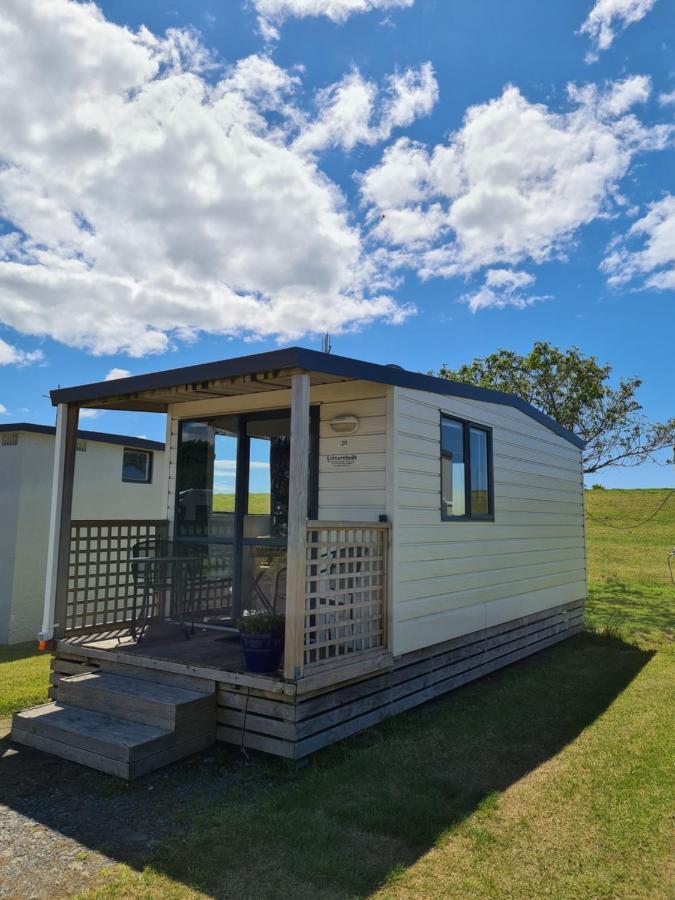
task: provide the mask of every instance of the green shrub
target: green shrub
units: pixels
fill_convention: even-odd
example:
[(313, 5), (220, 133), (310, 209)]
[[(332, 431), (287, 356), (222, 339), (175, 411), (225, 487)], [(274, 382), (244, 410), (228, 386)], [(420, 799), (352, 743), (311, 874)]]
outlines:
[(251, 634), (283, 634), (285, 631), (285, 616), (263, 610), (245, 610), (243, 616), (236, 623), (236, 625), (242, 633)]

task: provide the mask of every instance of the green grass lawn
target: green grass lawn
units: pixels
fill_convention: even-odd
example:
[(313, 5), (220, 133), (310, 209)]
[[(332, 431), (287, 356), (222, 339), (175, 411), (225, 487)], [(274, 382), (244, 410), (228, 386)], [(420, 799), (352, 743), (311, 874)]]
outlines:
[[(592, 627), (601, 627), (645, 635), (665, 634), (673, 638), (675, 587), (672, 583), (667, 560), (669, 551), (675, 547), (675, 494), (654, 518), (642, 527), (625, 528), (649, 517), (667, 497), (668, 490), (591, 490), (585, 492), (586, 509), (594, 518), (587, 517), (586, 526), (589, 597), (586, 615), (587, 624)], [(675, 559), (671, 562), (675, 573)], [(623, 526), (621, 530), (610, 526)]]
[[(672, 695), (675, 655), (671, 641), (674, 589), (668, 587), (665, 553), (675, 535), (675, 503), (648, 526), (635, 532), (613, 532), (598, 523), (587, 523), (591, 592), (586, 610), (590, 630), (549, 650), (317, 754), (306, 769), (295, 770), (280, 762), (256, 757), (253, 765), (241, 767), (222, 795), (185, 806), (184, 820), (140, 871), (120, 866), (94, 897), (381, 898), (588, 898), (592, 897), (661, 898), (673, 897), (672, 819), (673, 799), (672, 735), (674, 730)], [(591, 512), (637, 522), (658, 505), (659, 492), (595, 492), (587, 496)]]
[[(316, 754), (305, 769), (254, 754), (246, 765), (232, 748), (218, 748), (208, 765), (185, 762), (126, 787), (101, 775), (101, 796), (114, 789), (135, 791), (141, 804), (148, 788), (174, 785), (186, 796), (171, 833), (133, 865), (118, 865), (86, 896), (100, 898), (378, 898), (669, 898), (675, 895), (672, 820), (675, 649), (672, 640), (675, 587), (669, 587), (665, 554), (675, 536), (675, 502), (642, 530), (616, 533), (591, 520), (587, 527), (591, 589), (587, 607), (588, 631), (539, 654)], [(639, 520), (658, 505), (657, 492), (594, 492), (586, 495), (590, 511), (600, 516), (622, 514), (624, 523)]]
[(47, 698), (50, 658), (48, 653), (38, 652), (36, 641), (10, 646), (0, 646), (0, 718), (8, 717), (15, 711), (44, 702)]
[[(249, 493), (248, 514), (259, 514), (268, 515), (270, 511), (270, 493)], [(235, 500), (234, 494), (227, 494), (222, 493), (213, 495), (213, 512), (234, 512)]]
[[(632, 528), (628, 527), (649, 517), (671, 492), (667, 489), (622, 490), (585, 490), (585, 506), (590, 516), (586, 521), (586, 528), (589, 583), (593, 584), (632, 583), (646, 584), (663, 587), (671, 583), (667, 562), (667, 553), (675, 547), (675, 494), (654, 518), (642, 527)], [(621, 530), (608, 526), (621, 526)]]

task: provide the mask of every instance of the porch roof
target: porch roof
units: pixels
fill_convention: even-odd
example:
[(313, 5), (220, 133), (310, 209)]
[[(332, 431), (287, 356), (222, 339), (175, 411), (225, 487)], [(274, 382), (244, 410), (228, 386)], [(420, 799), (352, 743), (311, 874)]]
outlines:
[(166, 412), (169, 405), (192, 400), (290, 389), (292, 374), (309, 371), (312, 385), (355, 380), (362, 380), (514, 407), (581, 449), (584, 445), (583, 440), (517, 396), (405, 370), (397, 366), (376, 364), (299, 347), (292, 347), (268, 352), (108, 381), (53, 390), (50, 394), (53, 404), (66, 403), (86, 407), (133, 411)]

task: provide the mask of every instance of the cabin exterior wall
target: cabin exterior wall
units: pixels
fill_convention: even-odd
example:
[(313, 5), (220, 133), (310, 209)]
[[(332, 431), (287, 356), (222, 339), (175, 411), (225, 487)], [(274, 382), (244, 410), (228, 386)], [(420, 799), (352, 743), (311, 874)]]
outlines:
[[(399, 655), (564, 604), (585, 599), (586, 587), (581, 450), (515, 408), (396, 387), (389, 405), (393, 463), (389, 481), (394, 505), (392, 540), (392, 651)], [(443, 412), (493, 428), (495, 521), (441, 521), (440, 417)]]
[(17, 549), (17, 526), (18, 522), (22, 465), (22, 458), (19, 445), (0, 445), (0, 619), (0, 644), (10, 643), (11, 621), (11, 600), (14, 580), (15, 564)]
[[(385, 514), (392, 524), (389, 574), (390, 648), (397, 656), (561, 605), (585, 599), (586, 591), (581, 452), (566, 440), (514, 407), (361, 381), (311, 387), (310, 404), (320, 406), (319, 479), (319, 520), (376, 522)], [(443, 412), (493, 428), (495, 521), (488, 522), (442, 522), (440, 510), (440, 416)], [(176, 449), (179, 419), (290, 407), (290, 390), (243, 396), (175, 404), (169, 417), (167, 433), (169, 452), (166, 514), (170, 521), (174, 514)], [(350, 414), (359, 418), (359, 430), (353, 435), (337, 435), (329, 425), (333, 417)]]
[[(321, 402), (320, 409), (319, 473), (319, 520), (377, 522), (381, 515), (387, 515), (387, 475), (386, 387), (365, 382), (355, 382), (341, 385), (341, 396), (331, 401)], [(329, 424), (334, 417), (354, 414), (359, 420), (358, 431), (352, 435), (337, 435)]]
[[(313, 386), (310, 390), (310, 404), (320, 406), (319, 459), (319, 497), (318, 520), (377, 522), (381, 514), (387, 514), (387, 456), (386, 399), (388, 390), (385, 386), (363, 381), (355, 381), (328, 385)], [(240, 397), (177, 404), (170, 409), (167, 425), (167, 449), (166, 516), (171, 523), (175, 512), (176, 468), (179, 423), (181, 419), (205, 417), (233, 413), (290, 408), (290, 391), (275, 391)], [(340, 415), (356, 415), (359, 419), (359, 429), (355, 435), (338, 435), (330, 428), (330, 420)]]

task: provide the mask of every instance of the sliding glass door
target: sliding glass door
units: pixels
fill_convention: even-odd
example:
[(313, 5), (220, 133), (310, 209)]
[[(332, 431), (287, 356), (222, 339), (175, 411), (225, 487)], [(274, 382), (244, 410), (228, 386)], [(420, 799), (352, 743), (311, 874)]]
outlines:
[[(200, 592), (200, 599), (210, 593), (214, 598), (201, 605), (203, 618), (228, 624), (246, 609), (264, 609), (284, 613), (289, 484), (290, 444), (290, 411), (281, 411), (184, 421), (180, 427), (177, 463), (177, 502), (175, 522), (176, 541), (192, 544), (205, 558), (203, 569), (211, 574), (210, 582)], [(318, 410), (312, 410), (310, 421), (310, 454), (309, 517), (316, 516), (318, 449)]]

